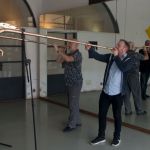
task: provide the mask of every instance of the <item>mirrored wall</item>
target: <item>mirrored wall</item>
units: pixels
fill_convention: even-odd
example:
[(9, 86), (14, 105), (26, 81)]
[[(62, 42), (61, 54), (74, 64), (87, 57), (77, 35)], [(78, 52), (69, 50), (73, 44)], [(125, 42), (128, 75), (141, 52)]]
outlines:
[[(125, 38), (125, 31), (118, 34), (119, 30), (117, 23), (116, 16), (110, 17), (110, 13), (103, 3), (100, 3), (92, 5), (56, 12), (53, 12), (44, 14), (40, 16), (40, 28), (48, 28), (49, 35), (58, 37), (62, 38), (66, 38), (62, 33), (72, 32), (76, 32), (76, 37), (79, 41), (83, 41), (87, 42), (91, 41), (95, 42), (99, 45), (114, 47), (116, 42), (121, 38)], [(98, 115), (98, 110), (99, 98), (102, 88), (105, 66), (106, 68), (106, 64), (92, 60), (88, 59), (88, 53), (85, 51), (84, 46), (80, 45), (79, 49), (81, 52), (83, 57), (82, 68), (83, 80), (83, 84), (81, 96), (80, 101), (80, 107), (81, 111), (86, 112), (92, 115)], [(143, 110), (147, 111), (147, 115), (137, 115), (135, 110), (133, 98), (131, 94), (131, 98), (132, 108), (133, 114), (129, 116), (125, 115), (124, 105), (122, 111), (123, 121), (123, 125), (128, 127), (142, 131), (148, 133), (150, 133), (150, 102), (148, 98), (146, 101), (142, 100)], [(45, 84), (47, 91), (45, 89), (45, 93), (41, 96), (46, 95), (48, 100), (54, 103), (59, 104), (66, 106), (68, 104), (68, 100), (67, 96), (65, 92), (59, 91), (55, 93), (47, 93), (49, 90), (51, 85), (56, 88), (59, 87), (58, 89), (65, 86), (64, 82), (58, 77), (57, 80), (53, 80), (46, 83), (42, 82), (43, 86)], [(54, 62), (48, 62), (47, 68), (47, 72), (52, 71), (54, 76), (60, 75), (58, 74), (61, 69), (61, 74), (63, 78), (63, 69), (61, 65), (52, 60), (56, 58), (50, 53), (54, 50), (47, 48), (45, 57), (49, 60), (49, 58)], [(110, 108), (108, 114), (109, 121), (113, 119), (112, 108)], [(109, 51), (98, 49), (98, 52), (102, 54), (109, 53)], [(56, 41), (50, 41), (49, 40), (50, 44), (56, 43), (59, 45), (63, 44)], [(117, 9), (115, 0), (112, 4), (113, 8)], [(150, 89), (148, 84), (147, 94), (150, 94)], [(52, 33), (53, 31), (58, 33), (56, 34)], [(115, 15), (114, 11), (112, 15)], [(49, 81), (46, 78), (45, 81)], [(55, 83), (58, 81), (60, 83)], [(123, 24), (124, 22), (119, 23)]]
[(20, 27), (32, 27), (36, 26), (35, 19), (31, 9), (26, 0), (0, 0), (0, 22), (4, 22)]

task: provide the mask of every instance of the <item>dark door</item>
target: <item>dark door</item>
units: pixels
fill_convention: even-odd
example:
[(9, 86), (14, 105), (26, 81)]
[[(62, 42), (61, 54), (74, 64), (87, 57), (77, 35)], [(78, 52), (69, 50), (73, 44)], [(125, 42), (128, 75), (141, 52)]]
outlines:
[[(56, 61), (56, 53), (53, 47), (49, 46), (48, 49), (47, 54), (48, 52), (47, 59), (48, 59), (47, 62), (47, 92), (48, 96), (52, 95), (53, 94), (57, 94), (64, 93), (65, 91), (64, 73), (64, 69), (60, 63), (59, 65)], [(48, 32), (48, 35), (61, 38), (72, 39), (78, 37), (75, 35), (77, 35), (76, 33), (72, 33), (68, 32), (70, 33), (56, 32)], [(55, 44), (63, 46), (66, 46), (67, 44), (66, 42), (53, 40), (49, 40), (48, 43), (52, 44), (56, 43)]]
[[(14, 40), (0, 38), (0, 50), (1, 48), (4, 52), (4, 56), (0, 56), (0, 100), (7, 100), (24, 99), (25, 97), (25, 88), (24, 71), (24, 66), (22, 60), (23, 56), (22, 55), (22, 43), (18, 41)], [(6, 33), (2, 35), (6, 35), (14, 37), (20, 37), (20, 35), (12, 34), (11, 33), (7, 34)]]

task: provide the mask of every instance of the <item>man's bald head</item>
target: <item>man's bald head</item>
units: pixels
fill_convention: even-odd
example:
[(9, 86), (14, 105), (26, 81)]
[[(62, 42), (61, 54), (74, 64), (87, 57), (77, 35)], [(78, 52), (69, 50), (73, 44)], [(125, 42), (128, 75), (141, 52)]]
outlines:
[(79, 44), (80, 43), (75, 43), (79, 41), (76, 39), (68, 39), (73, 41), (75, 42), (68, 42), (68, 46), (71, 51), (73, 51), (78, 50)]

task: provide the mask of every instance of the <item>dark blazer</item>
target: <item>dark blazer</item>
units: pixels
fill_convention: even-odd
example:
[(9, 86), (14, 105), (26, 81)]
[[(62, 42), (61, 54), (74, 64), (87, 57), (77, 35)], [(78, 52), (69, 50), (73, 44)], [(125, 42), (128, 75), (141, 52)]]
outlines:
[(119, 58), (121, 57), (115, 56), (112, 54), (100, 54), (96, 52), (94, 48), (91, 48), (89, 51), (89, 58), (93, 58), (97, 60), (102, 62), (107, 63), (107, 65), (105, 71), (103, 83), (103, 88), (105, 87), (109, 74), (110, 69), (113, 62), (115, 61), (117, 66), (118, 66), (118, 67), (123, 73), (123, 81), (121, 94), (124, 95), (127, 87), (127, 76), (128, 72), (134, 68), (135, 67), (135, 63), (133, 59), (131, 59), (127, 53), (127, 56), (122, 60)]
[[(149, 58), (148, 60), (144, 60), (140, 62), (140, 72), (144, 72), (142, 73), (148, 72), (149, 74), (150, 70), (150, 55), (148, 52)], [(144, 55), (144, 50), (142, 49), (138, 51), (140, 52), (139, 53), (143, 55)]]

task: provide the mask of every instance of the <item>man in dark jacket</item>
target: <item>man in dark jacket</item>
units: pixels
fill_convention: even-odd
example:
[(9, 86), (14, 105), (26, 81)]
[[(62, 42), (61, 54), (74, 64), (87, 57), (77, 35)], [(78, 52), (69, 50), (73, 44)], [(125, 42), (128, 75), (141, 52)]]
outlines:
[(135, 61), (135, 65), (134, 69), (133, 69), (128, 72), (127, 83), (127, 88), (126, 93), (124, 97), (125, 113), (125, 115), (131, 115), (132, 113), (131, 105), (130, 100), (131, 91), (132, 92), (134, 103), (137, 116), (138, 115), (142, 115), (146, 114), (146, 111), (143, 111), (142, 105), (141, 90), (140, 82), (139, 77), (139, 73), (140, 61), (143, 60), (147, 60), (149, 59), (148, 54), (146, 48), (144, 51), (144, 55), (140, 54), (137, 52), (135, 52), (134, 44), (133, 42), (129, 42), (130, 48), (129, 52), (128, 50), (128, 55)]
[(103, 55), (96, 52), (95, 51), (90, 45), (91, 44), (87, 44), (85, 48), (89, 50), (89, 58), (93, 58), (99, 61), (107, 63), (107, 64), (104, 77), (103, 86), (102, 92), (99, 101), (99, 130), (98, 135), (95, 139), (91, 141), (91, 144), (94, 145), (102, 143), (106, 141), (105, 139), (106, 119), (107, 114), (110, 104), (112, 104), (113, 113), (115, 126), (114, 137), (112, 141), (112, 146), (116, 146), (120, 145), (120, 138), (121, 126), (122, 122), (121, 113), (123, 101), (123, 96), (125, 93), (127, 86), (127, 81), (126, 83), (127, 78), (127, 74), (135, 65), (133, 60), (128, 56), (127, 51), (129, 50), (129, 46), (128, 42), (124, 40), (120, 40), (114, 49), (112, 50), (113, 54), (105, 54)]
[[(141, 61), (140, 68), (141, 76), (140, 74), (141, 87), (142, 99), (145, 100), (150, 97), (149, 96), (149, 95), (146, 94), (147, 87), (148, 81), (150, 75), (150, 47), (148, 48), (146, 48), (149, 56), (149, 59), (147, 60), (145, 60)], [(145, 46), (150, 46), (150, 41), (148, 40), (145, 41)], [(143, 55), (144, 55), (144, 49), (142, 49), (138, 52)]]

